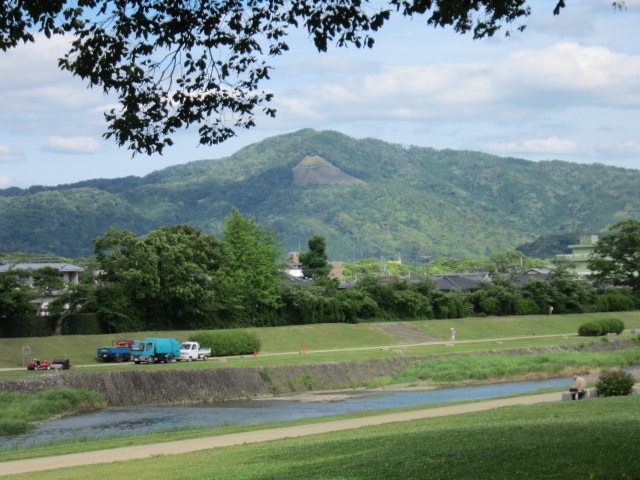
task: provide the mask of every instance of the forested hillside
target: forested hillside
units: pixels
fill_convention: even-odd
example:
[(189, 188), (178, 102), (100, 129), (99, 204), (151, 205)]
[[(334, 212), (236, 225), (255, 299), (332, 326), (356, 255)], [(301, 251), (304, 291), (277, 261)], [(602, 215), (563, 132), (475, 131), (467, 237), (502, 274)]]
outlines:
[[(92, 238), (104, 234), (109, 226), (144, 234), (160, 226), (187, 222), (206, 232), (219, 232), (223, 220), (235, 206), (283, 234), (284, 250), (294, 250), (315, 232), (326, 236), (331, 260), (351, 260), (370, 257), (398, 258), (415, 263), (434, 256), (485, 255), (535, 240), (538, 236), (577, 232), (595, 233), (626, 217), (640, 218), (640, 171), (597, 165), (585, 165), (556, 161), (534, 162), (473, 152), (399, 146), (373, 139), (357, 140), (336, 132), (306, 130), (267, 139), (244, 148), (226, 159), (197, 161), (154, 172), (144, 177), (90, 180), (71, 185), (0, 190), (0, 251), (48, 252), (69, 257), (89, 255), (93, 252)], [(318, 183), (294, 182), (294, 169), (307, 157), (319, 157), (340, 170), (335, 170), (320, 160), (303, 164), (306, 169), (319, 164), (324, 170), (307, 178), (323, 178)], [(334, 184), (326, 178), (342, 179)]]

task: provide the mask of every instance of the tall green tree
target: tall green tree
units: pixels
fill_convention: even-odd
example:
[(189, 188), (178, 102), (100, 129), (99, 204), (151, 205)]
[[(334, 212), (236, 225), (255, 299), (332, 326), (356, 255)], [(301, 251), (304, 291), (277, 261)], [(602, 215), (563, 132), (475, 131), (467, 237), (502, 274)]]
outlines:
[(14, 272), (4, 272), (0, 274), (0, 334), (4, 336), (16, 323), (21, 322), (29, 315), (35, 314), (37, 308), (31, 301), (35, 296), (33, 289), (22, 283)]
[(110, 329), (121, 330), (123, 325), (136, 325), (146, 328), (196, 328), (214, 324), (218, 305), (222, 301), (217, 295), (218, 275), (222, 258), (222, 246), (212, 233), (207, 235), (188, 225), (166, 227), (150, 232), (144, 240), (125, 230), (121, 231), (111, 228), (105, 235), (94, 240), (98, 260), (104, 273), (101, 279), (102, 285), (96, 295), (98, 310), (105, 318)]
[(636, 293), (640, 291), (640, 220), (629, 219), (614, 224), (610, 229), (610, 233), (606, 235), (597, 243), (591, 259), (587, 267), (593, 272), (590, 277), (598, 287), (615, 286), (629, 286)]
[(327, 264), (328, 256), (326, 252), (326, 241), (324, 237), (315, 233), (308, 241), (309, 250), (305, 252), (300, 253), (299, 258), (302, 268), (303, 273), (306, 278), (316, 279), (328, 276), (331, 271), (331, 265)]
[(264, 228), (256, 223), (255, 218), (249, 215), (243, 216), (237, 208), (233, 207), (230, 216), (226, 217), (223, 230), (224, 260), (220, 273), (221, 287), (224, 292), (225, 304), (228, 309), (236, 315), (246, 316), (257, 310), (266, 307), (277, 307), (280, 303), (279, 287), (282, 279), (280, 268), (281, 247), (277, 237), (268, 226)]

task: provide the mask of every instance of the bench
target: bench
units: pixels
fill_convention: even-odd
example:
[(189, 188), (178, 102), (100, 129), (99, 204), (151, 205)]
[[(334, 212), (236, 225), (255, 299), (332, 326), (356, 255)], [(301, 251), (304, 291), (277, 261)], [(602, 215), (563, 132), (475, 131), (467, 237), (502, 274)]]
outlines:
[[(598, 398), (598, 393), (596, 388), (586, 389), (583, 393), (578, 393), (577, 398), (579, 400), (587, 398)], [(572, 400), (572, 395), (574, 395), (574, 392), (562, 392), (562, 401)]]

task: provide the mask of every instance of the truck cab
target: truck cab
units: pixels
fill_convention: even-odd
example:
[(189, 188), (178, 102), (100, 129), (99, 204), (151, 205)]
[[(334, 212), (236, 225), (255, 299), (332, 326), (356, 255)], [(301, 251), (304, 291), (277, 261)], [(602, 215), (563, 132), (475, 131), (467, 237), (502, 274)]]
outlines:
[(180, 356), (179, 360), (189, 362), (200, 359), (206, 361), (211, 354), (211, 349), (205, 348), (201, 348), (199, 342), (186, 341), (188, 342), (183, 342), (180, 346)]
[(175, 359), (180, 358), (180, 345), (177, 339), (173, 338), (147, 338), (143, 341), (131, 347), (131, 358), (136, 364), (145, 363), (152, 364), (156, 362), (161, 362), (170, 363)]

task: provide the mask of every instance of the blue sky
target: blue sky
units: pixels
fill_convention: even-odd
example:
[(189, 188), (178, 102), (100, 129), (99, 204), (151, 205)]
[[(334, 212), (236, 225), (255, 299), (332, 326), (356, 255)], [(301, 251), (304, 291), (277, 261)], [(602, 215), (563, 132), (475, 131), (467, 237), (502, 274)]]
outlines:
[(327, 53), (318, 53), (302, 30), (290, 35), (291, 52), (268, 62), (276, 68), (263, 88), (275, 94), (276, 120), (257, 114), (257, 128), (238, 132), (238, 137), (219, 146), (199, 147), (195, 129), (174, 136), (176, 145), (161, 155), (131, 157), (131, 153), (100, 137), (106, 128), (102, 113), (116, 102), (98, 90), (88, 90), (80, 80), (58, 70), (56, 59), (64, 54), (69, 38), (38, 39), (35, 44), (23, 46), (0, 56), (0, 187), (68, 183), (90, 178), (142, 175), (167, 166), (194, 160), (223, 157), (265, 137), (306, 128), (337, 130), (358, 138), (375, 137), (390, 142), (442, 148), (475, 150), (536, 160), (554, 159), (640, 168), (640, 0), (627, 0), (627, 11), (613, 12), (610, 0), (569, 0), (560, 17), (552, 17), (554, 2), (532, 2), (533, 15), (525, 20), (526, 32), (475, 41), (468, 35), (456, 35), (452, 30), (427, 27), (424, 17), (411, 20), (396, 17), (376, 35), (376, 46), (371, 50), (329, 48)]

